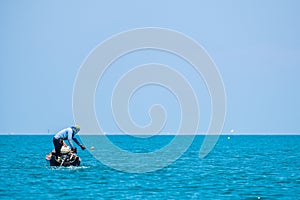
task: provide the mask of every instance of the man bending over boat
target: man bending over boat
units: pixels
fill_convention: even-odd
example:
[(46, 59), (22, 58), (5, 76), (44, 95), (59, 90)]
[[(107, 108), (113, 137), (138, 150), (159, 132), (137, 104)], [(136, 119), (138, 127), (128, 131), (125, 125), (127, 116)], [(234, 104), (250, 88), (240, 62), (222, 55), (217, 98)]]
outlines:
[(79, 146), (80, 146), (82, 150), (83, 150), (87, 149), (75, 138), (75, 136), (80, 130), (80, 126), (78, 125), (74, 126), (72, 126), (68, 128), (62, 130), (55, 134), (55, 135), (53, 138), (53, 142), (55, 149), (55, 155), (56, 157), (61, 156), (61, 148), (63, 145), (63, 140), (68, 140), (69, 143), (71, 147), (71, 150), (76, 153), (77, 152), (77, 148), (73, 145), (72, 140)]

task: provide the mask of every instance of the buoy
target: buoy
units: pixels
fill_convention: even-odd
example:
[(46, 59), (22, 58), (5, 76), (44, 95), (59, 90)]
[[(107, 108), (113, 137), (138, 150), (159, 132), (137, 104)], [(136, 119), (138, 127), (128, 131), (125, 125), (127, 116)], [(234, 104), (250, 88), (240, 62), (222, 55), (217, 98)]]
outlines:
[(230, 140), (230, 137), (228, 135), (227, 139)]
[(94, 146), (90, 146), (92, 147), (89, 149), (94, 150)]

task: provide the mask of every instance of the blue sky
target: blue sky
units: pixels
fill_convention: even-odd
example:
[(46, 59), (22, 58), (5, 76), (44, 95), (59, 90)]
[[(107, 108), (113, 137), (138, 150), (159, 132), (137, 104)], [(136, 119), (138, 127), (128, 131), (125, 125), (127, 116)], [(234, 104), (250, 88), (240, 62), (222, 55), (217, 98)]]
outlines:
[[(284, 133), (299, 132), (300, 106), (299, 81), (300, 69), (300, 31), (299, 14), (300, 3), (295, 1), (192, 1), (176, 3), (172, 1), (25, 1), (0, 1), (0, 41), (1, 45), (0, 50), (1, 65), (0, 70), (0, 90), (1, 94), (0, 115), (0, 133), (16, 132), (36, 133), (59, 130), (73, 123), (72, 104), (73, 85), (80, 66), (91, 50), (98, 44), (114, 34), (134, 28), (149, 27), (160, 27), (172, 29), (183, 33), (191, 37), (204, 47), (216, 64), (223, 79), (227, 96), (227, 111), (224, 132), (233, 129), (240, 133), (280, 132)], [(181, 71), (197, 90), (201, 115), (199, 132), (205, 131), (209, 122), (210, 113), (209, 96), (201, 77), (196, 77), (193, 71), (185, 67), (186, 64), (173, 56), (158, 52), (144, 51), (118, 60), (103, 79), (105, 87), (98, 87), (96, 98), (97, 117), (106, 131), (118, 131), (108, 106), (112, 85), (122, 74), (121, 65), (127, 69), (136, 65), (153, 61), (166, 63)], [(176, 100), (168, 91), (150, 86), (134, 96), (130, 109), (133, 118), (140, 125), (148, 124), (146, 111), (151, 104), (161, 102), (170, 114), (164, 131), (174, 131), (178, 126), (179, 119), (177, 115), (179, 111)]]

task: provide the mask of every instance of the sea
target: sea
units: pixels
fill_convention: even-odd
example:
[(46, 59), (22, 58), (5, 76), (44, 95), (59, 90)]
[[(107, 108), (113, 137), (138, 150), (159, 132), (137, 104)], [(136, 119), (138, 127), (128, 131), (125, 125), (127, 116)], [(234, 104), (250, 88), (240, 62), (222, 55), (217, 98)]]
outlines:
[[(234, 135), (228, 136), (222, 135), (208, 156), (203, 159), (199, 158), (199, 152), (204, 136), (196, 136), (192, 144), (182, 156), (169, 165), (158, 170), (142, 173), (120, 171), (104, 164), (93, 156), (90, 145), (84, 152), (78, 147), (78, 154), (82, 160), (80, 167), (50, 167), (44, 156), (53, 149), (52, 135), (0, 135), (0, 199), (294, 199), (300, 199), (300, 135)], [(146, 138), (142, 139), (130, 136), (115, 135), (117, 136), (108, 136), (110, 140), (121, 148), (134, 151), (136, 143), (139, 152), (147, 152), (161, 148), (170, 142), (174, 136), (157, 136), (152, 139)]]

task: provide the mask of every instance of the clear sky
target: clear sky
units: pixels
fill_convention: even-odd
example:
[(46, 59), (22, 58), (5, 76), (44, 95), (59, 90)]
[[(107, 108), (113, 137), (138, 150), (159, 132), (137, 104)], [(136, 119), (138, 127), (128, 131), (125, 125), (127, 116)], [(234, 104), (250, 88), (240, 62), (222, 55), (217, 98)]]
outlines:
[[(227, 111), (224, 132), (234, 129), (238, 133), (258, 133), (265, 132), (300, 133), (300, 127), (300, 26), (300, 1), (281, 0), (209, 1), (156, 1), (25, 1), (0, 1), (0, 8), (0, 118), (0, 133), (37, 133), (57, 130), (73, 124), (72, 103), (73, 84), (80, 66), (91, 50), (98, 44), (114, 34), (134, 28), (149, 27), (161, 27), (176, 30), (191, 37), (204, 47), (216, 64), (223, 79), (227, 96)], [(181, 71), (191, 83), (196, 86), (202, 120), (198, 132), (206, 131), (210, 118), (209, 97), (201, 77), (196, 77), (193, 71), (183, 66), (187, 64), (171, 55), (160, 52), (144, 51), (119, 59), (103, 77), (104, 87), (98, 88), (96, 96), (97, 119), (103, 124), (104, 131), (113, 132), (118, 131), (112, 119), (109, 100), (114, 81), (118, 80), (125, 68), (154, 61), (168, 64)], [(178, 127), (179, 119), (177, 115), (179, 111), (175, 98), (162, 88), (149, 86), (132, 98), (130, 110), (136, 123), (143, 125), (148, 123), (146, 112), (149, 106), (154, 103), (162, 103), (170, 114), (164, 131), (174, 131)]]

